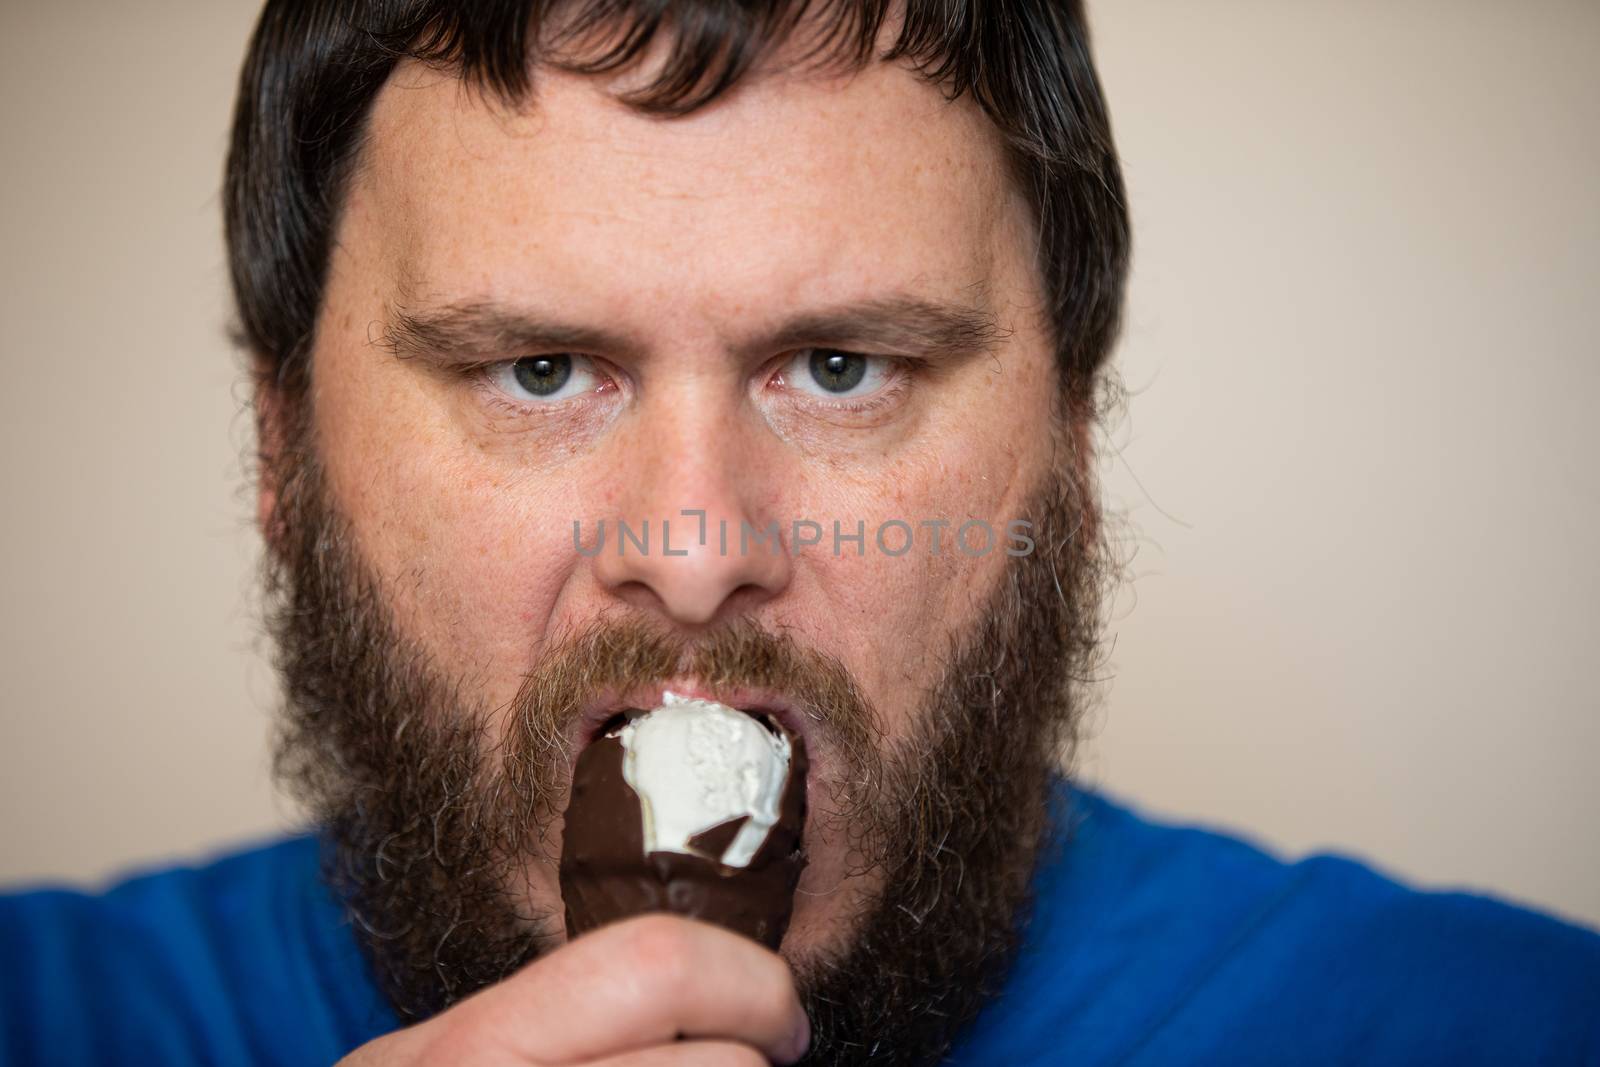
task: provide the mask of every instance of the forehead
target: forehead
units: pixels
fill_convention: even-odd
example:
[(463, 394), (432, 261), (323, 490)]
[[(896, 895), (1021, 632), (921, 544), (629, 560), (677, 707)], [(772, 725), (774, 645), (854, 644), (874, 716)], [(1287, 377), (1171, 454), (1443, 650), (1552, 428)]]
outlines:
[(709, 107), (680, 118), (645, 115), (617, 101), (607, 81), (540, 68), (531, 98), (514, 111), (488, 101), (453, 74), (402, 63), (375, 101), (361, 166), (352, 181), (345, 223), (365, 234), (341, 233), (341, 244), (354, 239), (404, 290), (434, 299), (558, 297), (567, 311), (617, 317), (726, 316), (772, 310), (772, 302), (821, 303), (890, 291), (952, 297), (990, 292), (1026, 261), (1022, 204), (1007, 179), (998, 135), (970, 99), (953, 102), (905, 68), (878, 63), (850, 78), (801, 73), (755, 74)]

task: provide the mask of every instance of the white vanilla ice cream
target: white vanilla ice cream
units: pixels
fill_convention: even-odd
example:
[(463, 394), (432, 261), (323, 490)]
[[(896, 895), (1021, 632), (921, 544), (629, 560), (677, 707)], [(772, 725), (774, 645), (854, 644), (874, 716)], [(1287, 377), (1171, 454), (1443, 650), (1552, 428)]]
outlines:
[(692, 837), (741, 815), (749, 817), (720, 859), (732, 867), (747, 867), (776, 821), (790, 765), (790, 741), (780, 732), (771, 731), (752, 717), (715, 702), (682, 697), (665, 691), (661, 707), (631, 720), (615, 732), (624, 750), (623, 776), (641, 800), (644, 850), (694, 854), (687, 844)]

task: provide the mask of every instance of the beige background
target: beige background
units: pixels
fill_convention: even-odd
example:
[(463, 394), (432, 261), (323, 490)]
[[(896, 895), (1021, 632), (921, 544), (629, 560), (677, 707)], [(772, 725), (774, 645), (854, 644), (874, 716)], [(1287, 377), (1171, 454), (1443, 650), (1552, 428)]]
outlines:
[[(1600, 726), (1590, 659), (1600, 637), (1596, 543), (1600, 308), (1600, 8), (1590, 2), (1107, 0), (1093, 4), (1100, 59), (1126, 164), (1139, 246), (1122, 363), (1133, 397), (1106, 455), (1110, 492), (1138, 529), (1135, 585), (1117, 609), (1114, 681), (1080, 764), (1085, 777), (1156, 813), (1232, 826), (1287, 854), (1333, 846), (1425, 883), (1474, 885), (1600, 924)], [(275, 693), (250, 606), (256, 544), (239, 460), (249, 441), (238, 374), (222, 335), (225, 280), (217, 195), (234, 79), (255, 4), (169, 0), (139, 4), (7, 3), (0, 10), (0, 367), (0, 491), (0, 627), (0, 880), (103, 877), (132, 863), (204, 852), (287, 825), (293, 813), (271, 793), (264, 742)]]

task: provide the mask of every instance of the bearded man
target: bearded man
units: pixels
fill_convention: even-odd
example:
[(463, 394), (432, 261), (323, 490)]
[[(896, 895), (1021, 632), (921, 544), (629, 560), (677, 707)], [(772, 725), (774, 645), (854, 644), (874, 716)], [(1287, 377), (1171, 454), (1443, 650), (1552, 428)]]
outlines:
[[(1364, 1062), (1580, 1060), (1599, 1051), (1600, 938), (1477, 895), (1420, 893), (1330, 856), (1287, 865), (1228, 837), (1155, 825), (1062, 778), (1099, 663), (1100, 613), (1115, 569), (1091, 471), (1091, 442), (1122, 302), (1130, 242), (1121, 179), (1079, 3), (830, 3), (268, 0), (243, 68), (224, 198), (240, 339), (254, 373), (269, 619), (286, 693), (276, 768), (315, 817), (315, 832), (194, 869), (156, 873), (97, 896), (37, 892), (5, 902), (0, 1045), (19, 1061), (557, 1064)], [(712, 924), (658, 912), (568, 936), (558, 870), (574, 764), (625, 708), (653, 708), (670, 692), (781, 720), (810, 753), (801, 881), (778, 952)]]

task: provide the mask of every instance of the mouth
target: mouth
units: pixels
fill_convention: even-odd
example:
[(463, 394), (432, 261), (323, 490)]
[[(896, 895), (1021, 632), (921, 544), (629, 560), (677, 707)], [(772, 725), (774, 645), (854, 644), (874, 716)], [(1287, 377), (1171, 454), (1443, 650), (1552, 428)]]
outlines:
[(623, 724), (633, 714), (654, 709), (663, 703), (663, 694), (670, 691), (678, 696), (716, 702), (771, 724), (778, 724), (805, 743), (810, 766), (809, 778), (815, 777), (818, 759), (820, 715), (775, 691), (750, 688), (706, 686), (692, 679), (680, 679), (605, 694), (586, 708), (573, 724), (568, 737), (570, 757), (569, 776), (583, 750), (605, 734)]

